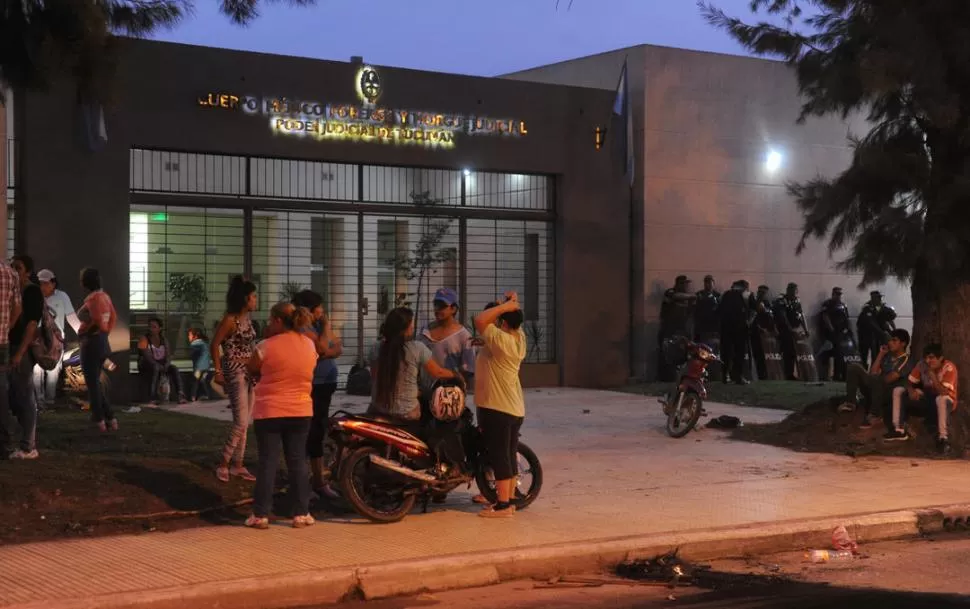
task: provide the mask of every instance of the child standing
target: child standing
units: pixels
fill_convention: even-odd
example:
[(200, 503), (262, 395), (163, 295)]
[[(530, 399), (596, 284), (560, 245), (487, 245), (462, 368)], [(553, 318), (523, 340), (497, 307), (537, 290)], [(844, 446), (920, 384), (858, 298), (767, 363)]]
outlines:
[(188, 398), (193, 402), (201, 398), (200, 394), (204, 393), (206, 400), (211, 399), (211, 381), (213, 377), (212, 364), (208, 339), (201, 328), (193, 328), (188, 331), (188, 338), (190, 343), (191, 357), (193, 365), (193, 381)]

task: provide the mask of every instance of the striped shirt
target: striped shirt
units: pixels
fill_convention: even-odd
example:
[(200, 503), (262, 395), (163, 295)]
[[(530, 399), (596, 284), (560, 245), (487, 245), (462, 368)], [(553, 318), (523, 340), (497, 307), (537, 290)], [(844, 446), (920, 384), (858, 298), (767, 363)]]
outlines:
[(0, 345), (7, 345), (9, 332), (13, 324), (16, 320), (12, 318), (13, 309), (22, 307), (22, 290), (17, 273), (6, 263), (0, 262)]

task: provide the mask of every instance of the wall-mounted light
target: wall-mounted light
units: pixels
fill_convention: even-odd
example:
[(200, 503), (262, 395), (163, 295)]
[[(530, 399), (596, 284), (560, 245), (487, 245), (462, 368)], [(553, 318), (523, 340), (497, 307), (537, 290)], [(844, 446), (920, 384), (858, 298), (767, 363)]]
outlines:
[(470, 177), (471, 175), (471, 170), (467, 168), (465, 168), (464, 170), (463, 168), (463, 173), (464, 177)]
[(595, 129), (594, 136), (595, 150), (599, 151), (602, 147), (605, 140), (606, 130), (601, 128), (598, 125)]
[(778, 150), (769, 150), (765, 159), (765, 167), (768, 172), (773, 173), (779, 170), (783, 163), (783, 156)]

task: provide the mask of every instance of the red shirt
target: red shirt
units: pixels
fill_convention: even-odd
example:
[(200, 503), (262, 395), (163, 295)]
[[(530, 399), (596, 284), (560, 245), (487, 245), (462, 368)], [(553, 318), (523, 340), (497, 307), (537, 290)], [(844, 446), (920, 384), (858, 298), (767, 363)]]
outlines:
[(936, 386), (926, 367), (925, 363), (919, 365), (914, 368), (908, 379), (911, 384), (916, 385), (921, 383), (929, 388), (931, 388), (939, 394), (949, 397), (954, 401), (954, 409), (956, 405), (958, 384), (958, 372), (956, 366), (948, 360), (944, 359), (941, 367), (937, 374), (940, 386)]
[(93, 291), (85, 298), (84, 303), (77, 313), (82, 322), (79, 331), (79, 335), (89, 334), (92, 330), (110, 333), (114, 328), (117, 321), (117, 314), (110, 297), (102, 290)]

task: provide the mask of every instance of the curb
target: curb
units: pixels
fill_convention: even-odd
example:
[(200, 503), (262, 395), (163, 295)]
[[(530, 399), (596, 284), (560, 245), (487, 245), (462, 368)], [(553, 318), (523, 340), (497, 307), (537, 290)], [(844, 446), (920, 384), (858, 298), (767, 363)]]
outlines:
[(947, 506), (772, 523), (617, 538), (480, 553), (457, 554), (444, 557), (235, 580), (78, 599), (47, 600), (7, 606), (2, 609), (282, 609), (334, 603), (351, 598), (376, 599), (420, 593), (490, 585), (514, 579), (541, 578), (610, 568), (626, 560), (652, 557), (678, 547), (681, 555), (689, 560), (709, 560), (799, 550), (814, 547), (829, 547), (833, 527), (843, 523), (856, 542), (869, 543), (918, 536), (956, 528), (970, 528), (970, 503)]

